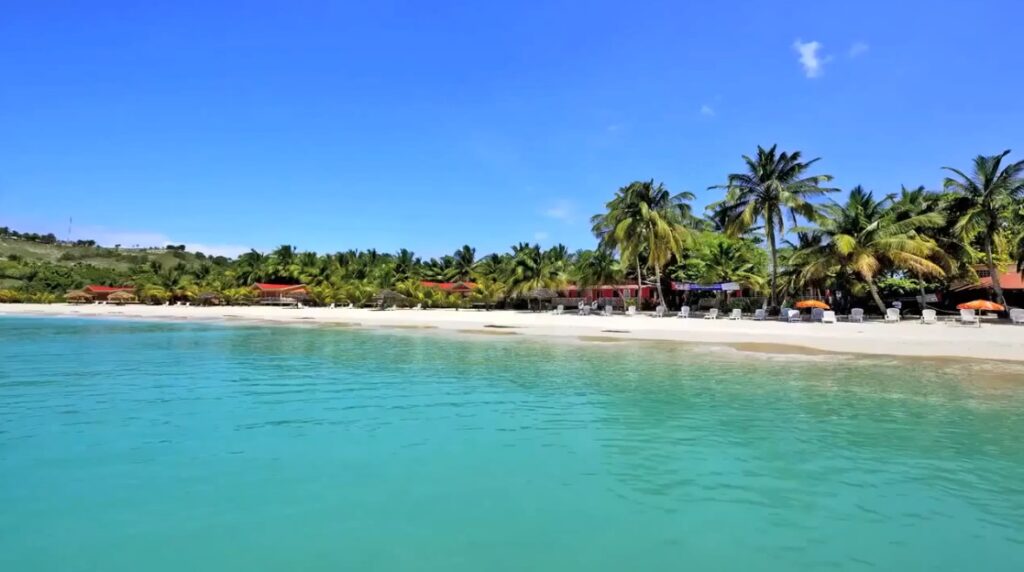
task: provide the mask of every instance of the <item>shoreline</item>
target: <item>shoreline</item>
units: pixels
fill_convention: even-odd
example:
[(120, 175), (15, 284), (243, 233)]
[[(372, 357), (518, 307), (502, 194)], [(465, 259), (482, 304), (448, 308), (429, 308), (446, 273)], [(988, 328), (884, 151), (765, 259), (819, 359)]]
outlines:
[(946, 324), (923, 325), (914, 320), (889, 325), (879, 322), (826, 324), (815, 323), (787, 323), (775, 321), (679, 319), (674, 317), (656, 318), (646, 315), (584, 316), (502, 310), (391, 310), (307, 308), (299, 309), (253, 306), (207, 307), (182, 306), (31, 304), (0, 304), (0, 315), (27, 316), (120, 318), (272, 325), (323, 325), (351, 328), (394, 329), (426, 333), (439, 332), (499, 337), (568, 338), (591, 343), (605, 343), (609, 341), (705, 343), (729, 346), (741, 352), (777, 354), (794, 353), (813, 355), (839, 354), (890, 357), (932, 358), (952, 362), (979, 360), (1024, 363), (1024, 328), (1007, 324), (986, 324), (979, 329)]

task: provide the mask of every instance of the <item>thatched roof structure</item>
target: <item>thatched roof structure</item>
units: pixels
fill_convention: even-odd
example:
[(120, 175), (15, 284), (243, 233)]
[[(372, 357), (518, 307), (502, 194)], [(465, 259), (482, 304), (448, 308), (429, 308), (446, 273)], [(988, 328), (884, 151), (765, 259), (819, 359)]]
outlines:
[(107, 298), (108, 301), (120, 304), (127, 303), (132, 303), (137, 302), (137, 297), (133, 293), (126, 291), (119, 291), (112, 294), (110, 294)]
[(92, 300), (93, 297), (88, 293), (82, 290), (73, 290), (65, 294), (65, 299), (69, 301), (69, 302), (78, 303), (88, 302)]
[(204, 305), (220, 305), (223, 301), (221, 295), (215, 292), (204, 292), (199, 294), (196, 298), (197, 303)]
[(529, 291), (523, 296), (529, 299), (535, 299), (548, 300), (556, 298), (558, 296), (557, 293), (550, 289), (546, 288), (536, 288)]

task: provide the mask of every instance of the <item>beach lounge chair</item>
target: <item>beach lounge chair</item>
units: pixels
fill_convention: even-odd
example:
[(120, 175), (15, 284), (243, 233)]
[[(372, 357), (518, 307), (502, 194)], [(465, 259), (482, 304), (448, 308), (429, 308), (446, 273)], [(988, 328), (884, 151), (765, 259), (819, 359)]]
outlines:
[(682, 306), (680, 309), (679, 313), (677, 315), (678, 318), (683, 318), (685, 319), (689, 317), (690, 311), (690, 307), (688, 306)]
[(922, 324), (937, 324), (937, 314), (935, 310), (929, 309), (924, 309), (921, 316), (920, 320)]
[(418, 303), (414, 308), (413, 306), (413, 310), (423, 310), (423, 306), (422, 303)]
[(577, 315), (586, 315), (588, 312), (585, 310), (589, 310), (589, 305), (584, 302), (584, 301), (580, 300), (577, 305)]
[(731, 320), (741, 320), (742, 318), (742, 310), (738, 308), (734, 308), (729, 316), (730, 321)]
[(833, 324), (837, 323), (837, 317), (835, 311), (823, 311), (821, 319), (822, 324), (829, 323)]
[(562, 315), (564, 312), (564, 305), (560, 304), (556, 306), (556, 308), (552, 312), (556, 315)]
[(656, 317), (660, 318), (665, 317), (667, 311), (667, 307), (663, 305), (659, 305), (656, 309), (655, 314)]
[(849, 317), (849, 322), (864, 322), (864, 310), (860, 308), (852, 308)]
[(1010, 309), (1009, 316), (1012, 324), (1019, 325), (1024, 325), (1024, 309)]
[(788, 309), (787, 322), (801, 322), (801, 315), (799, 309)]
[(718, 315), (718, 309), (716, 308), (711, 308), (713, 309), (709, 309), (707, 313), (705, 314), (703, 318), (713, 320), (717, 319)]
[(813, 308), (811, 311), (811, 322), (819, 322), (823, 320), (824, 310), (820, 308)]
[(884, 319), (885, 323), (898, 323), (900, 320), (900, 310), (896, 308), (887, 308)]
[(779, 321), (785, 322), (789, 321), (789, 314), (790, 308), (782, 307), (779, 314)]
[(764, 321), (766, 318), (766, 313), (765, 309), (760, 308), (755, 310), (753, 317), (753, 320), (758, 321)]
[(614, 307), (610, 304), (606, 304), (604, 308), (603, 313), (604, 316), (612, 316), (614, 311)]
[(974, 325), (980, 327), (980, 322), (974, 310), (970, 309), (960, 309), (959, 323), (962, 325)]
[(626, 315), (629, 316), (635, 316), (637, 312), (636, 311), (636, 306), (629, 306), (626, 311)]
[(331, 303), (328, 307), (330, 309), (334, 309), (336, 308), (336, 304), (335, 303)]

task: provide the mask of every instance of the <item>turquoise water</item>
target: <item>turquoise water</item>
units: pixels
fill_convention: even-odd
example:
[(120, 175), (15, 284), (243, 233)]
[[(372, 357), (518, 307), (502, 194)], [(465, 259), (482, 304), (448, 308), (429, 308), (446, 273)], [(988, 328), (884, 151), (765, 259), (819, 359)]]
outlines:
[(555, 343), (500, 337), (40, 318), (0, 318), (0, 571), (438, 570), (1024, 570), (1024, 376), (1019, 368), (834, 357), (767, 357), (697, 346)]

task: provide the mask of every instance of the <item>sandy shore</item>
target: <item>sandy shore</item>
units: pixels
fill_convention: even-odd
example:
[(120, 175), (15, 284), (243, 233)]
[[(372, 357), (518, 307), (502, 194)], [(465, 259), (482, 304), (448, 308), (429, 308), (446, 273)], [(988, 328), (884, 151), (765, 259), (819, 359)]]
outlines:
[(767, 322), (665, 318), (660, 319), (649, 316), (585, 316), (509, 311), (402, 310), (332, 309), (321, 308), (289, 309), (273, 307), (203, 307), (130, 305), (0, 304), (0, 314), (13, 315), (89, 316), (179, 320), (259, 321), (265, 323), (337, 324), (353, 327), (383, 327), (468, 333), (497, 333), (536, 336), (571, 337), (581, 341), (648, 340), (727, 344), (744, 351), (779, 352), (805, 351), (924, 357), (956, 357), (1024, 362), (1024, 327), (1001, 324), (985, 324), (980, 328), (947, 324), (923, 325), (915, 321), (887, 324), (876, 322), (835, 324)]

